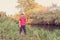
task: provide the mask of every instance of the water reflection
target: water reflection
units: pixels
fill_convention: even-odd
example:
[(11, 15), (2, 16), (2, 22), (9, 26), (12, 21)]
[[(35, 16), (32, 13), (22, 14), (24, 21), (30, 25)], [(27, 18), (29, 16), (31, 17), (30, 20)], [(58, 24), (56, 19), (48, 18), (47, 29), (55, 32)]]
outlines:
[(32, 27), (43, 28), (48, 30), (52, 30), (51, 31), (55, 29), (60, 29), (60, 25), (31, 25)]

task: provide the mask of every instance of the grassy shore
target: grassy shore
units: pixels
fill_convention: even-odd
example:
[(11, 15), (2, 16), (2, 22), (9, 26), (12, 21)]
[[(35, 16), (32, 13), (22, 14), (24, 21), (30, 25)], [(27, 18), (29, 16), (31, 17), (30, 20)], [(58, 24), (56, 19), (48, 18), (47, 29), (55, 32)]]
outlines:
[(60, 40), (60, 30), (58, 29), (56, 29), (52, 31), (45, 30), (44, 28), (38, 28), (31, 26), (27, 25), (26, 27), (27, 31), (27, 36), (26, 34), (23, 38), (19, 33), (19, 24), (15, 24), (17, 23), (15, 22), (14, 21), (10, 19), (7, 19), (1, 22), (0, 23), (0, 40)]
[[(51, 31), (45, 29), (37, 26), (34, 27), (34, 26), (26, 25), (27, 35), (24, 36), (23, 38), (19, 33), (19, 25), (18, 22), (16, 23), (17, 22), (9, 17), (7, 17), (6, 15), (4, 16), (4, 15), (2, 15), (0, 16), (0, 40), (60, 40), (60, 29), (55, 29)], [(33, 20), (34, 22), (39, 22), (40, 23), (40, 21), (42, 21), (42, 24), (45, 20), (44, 18), (46, 18), (47, 20), (46, 21), (48, 23), (50, 22), (48, 19), (52, 18), (53, 19), (53, 18), (57, 18), (52, 21), (55, 21), (58, 24), (60, 23), (60, 16), (58, 16), (60, 14), (60, 10), (58, 14), (56, 13), (56, 17), (52, 15), (52, 14), (55, 14), (53, 13), (51, 14), (50, 12), (50, 15), (49, 14), (45, 14), (44, 15), (42, 14), (42, 16), (43, 18), (40, 18), (44, 20), (39, 20), (39, 18), (36, 20), (35, 21)], [(39, 17), (37, 13), (37, 17)], [(54, 26), (51, 27), (55, 28)], [(47, 15), (46, 17), (45, 15)], [(52, 17), (54, 17), (52, 18)], [(48, 22), (47, 21), (48, 20)], [(55, 20), (56, 20), (56, 21)], [(47, 28), (47, 27), (46, 28)]]

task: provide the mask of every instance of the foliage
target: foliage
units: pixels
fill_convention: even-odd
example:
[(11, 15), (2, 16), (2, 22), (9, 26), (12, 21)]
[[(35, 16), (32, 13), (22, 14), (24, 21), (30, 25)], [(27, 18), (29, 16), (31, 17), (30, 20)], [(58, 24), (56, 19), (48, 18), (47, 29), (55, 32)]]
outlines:
[(43, 6), (38, 4), (38, 3), (35, 2), (35, 0), (18, 0), (19, 5), (16, 7), (21, 9), (22, 8), (25, 8), (23, 9), (26, 15), (32, 13), (30, 12), (40, 11), (44, 12), (48, 11), (48, 8), (44, 7)]
[[(48, 8), (44, 7), (43, 6), (38, 4), (38, 3), (35, 2), (35, 0), (18, 0), (19, 6), (18, 4), (17, 8), (20, 9), (19, 15), (21, 12), (24, 12), (28, 20), (27, 23), (31, 23), (30, 19), (30, 15), (33, 15), (35, 13), (41, 11), (39, 12), (44, 12), (44, 13), (48, 11)], [(14, 17), (16, 16), (13, 17), (17, 20), (18, 20), (19, 16)]]
[(45, 13), (39, 12), (34, 13), (28, 16), (32, 19), (33, 19), (32, 22), (32, 24), (54, 24), (59, 25), (60, 23), (60, 18), (59, 14), (60, 16), (60, 11), (56, 10), (53, 12), (53, 11)]
[[(19, 24), (18, 24), (11, 19), (9, 17), (8, 19), (1, 19), (0, 21), (0, 40), (60, 40), (60, 30), (57, 29), (53, 31), (49, 31), (42, 28), (38, 28), (32, 27), (28, 25), (26, 27), (27, 31), (27, 35), (24, 37), (22, 37), (19, 33)], [(1, 22), (1, 20), (3, 20), (3, 22)], [(3, 16), (3, 18), (4, 18), (4, 17)], [(7, 18), (7, 17), (6, 16), (6, 18)]]
[(0, 15), (0, 22), (3, 22), (6, 18), (7, 17), (5, 12), (2, 12), (1, 10)]

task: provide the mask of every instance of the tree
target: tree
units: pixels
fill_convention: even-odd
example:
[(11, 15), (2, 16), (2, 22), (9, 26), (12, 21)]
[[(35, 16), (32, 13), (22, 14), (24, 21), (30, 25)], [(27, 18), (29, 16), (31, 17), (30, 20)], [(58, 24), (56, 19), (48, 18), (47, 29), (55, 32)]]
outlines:
[(1, 11), (0, 13), (0, 17), (5, 17), (6, 16), (6, 12)]
[[(27, 17), (29, 22), (28, 23), (30, 22), (31, 23), (31, 20), (33, 20), (34, 19), (34, 16), (38, 16), (39, 17), (38, 15), (41, 14), (39, 12), (41, 12), (41, 11), (47, 11), (48, 9), (44, 7), (42, 5), (40, 5), (37, 3), (34, 2), (35, 0), (18, 0), (19, 5), (18, 5), (18, 9), (20, 8), (22, 11), (19, 12), (25, 12), (27, 18)], [(38, 15), (35, 15), (38, 14)], [(33, 16), (31, 17), (31, 16)], [(33, 19), (32, 18), (33, 17)], [(37, 20), (39, 20), (37, 19)], [(35, 14), (36, 13), (36, 14)], [(30, 21), (29, 21), (30, 20)]]
[(35, 0), (18, 0), (19, 5), (16, 7), (21, 9), (20, 13), (21, 12), (26, 11), (24, 10), (28, 7), (26, 6), (31, 6), (28, 8), (31, 8), (32, 4), (34, 1)]

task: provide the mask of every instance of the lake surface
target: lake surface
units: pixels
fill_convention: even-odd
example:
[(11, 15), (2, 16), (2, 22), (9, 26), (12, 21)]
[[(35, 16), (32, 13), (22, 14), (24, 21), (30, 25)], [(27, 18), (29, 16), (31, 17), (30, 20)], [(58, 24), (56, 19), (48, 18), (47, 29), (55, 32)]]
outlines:
[(43, 28), (49, 30), (59, 29), (60, 31), (60, 25), (31, 25), (32, 27)]

